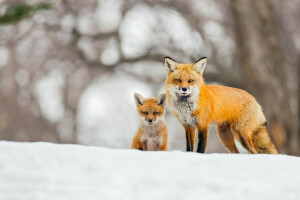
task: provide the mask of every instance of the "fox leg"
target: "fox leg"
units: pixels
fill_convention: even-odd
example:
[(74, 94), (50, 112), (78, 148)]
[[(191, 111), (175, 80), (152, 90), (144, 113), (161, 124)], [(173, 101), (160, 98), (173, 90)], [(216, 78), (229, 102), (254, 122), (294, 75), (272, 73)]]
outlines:
[(208, 131), (208, 127), (204, 128), (202, 127), (198, 127), (198, 143), (197, 152), (200, 153), (204, 153), (205, 151), (206, 146), (207, 142), (208, 134), (207, 136)]
[(147, 144), (148, 146), (147, 141), (148, 140), (144, 141), (143, 142), (141, 146), (142, 150), (147, 151), (148, 151)]
[(135, 136), (132, 141), (130, 148), (133, 149), (137, 149), (137, 143), (136, 136)]
[(184, 126), (186, 134), (186, 147), (187, 151), (193, 151), (194, 147), (195, 131), (195, 127), (188, 126)]
[(162, 144), (159, 149), (161, 151), (168, 151), (168, 143), (167, 134), (166, 137), (164, 137)]
[(166, 144), (161, 144), (163, 145), (159, 146), (157, 150), (160, 151), (168, 151), (168, 145)]
[(235, 144), (233, 133), (231, 131), (230, 124), (227, 122), (226, 122), (218, 125), (217, 129), (218, 135), (220, 140), (228, 151), (228, 152), (233, 153), (239, 153), (239, 152)]
[(144, 150), (142, 146), (139, 142), (133, 141), (130, 148), (133, 149)]
[(247, 153), (255, 154), (257, 153), (251, 138), (251, 133), (245, 129), (237, 129), (237, 128), (232, 126), (232, 130), (236, 139), (240, 142), (240, 144), (249, 152)]

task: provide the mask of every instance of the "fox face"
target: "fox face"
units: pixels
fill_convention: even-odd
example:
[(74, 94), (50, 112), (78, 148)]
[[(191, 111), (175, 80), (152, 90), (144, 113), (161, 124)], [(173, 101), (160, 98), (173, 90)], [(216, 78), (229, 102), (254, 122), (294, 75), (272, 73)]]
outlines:
[(173, 60), (170, 58), (166, 57), (165, 60), (165, 66), (167, 70), (168, 75), (166, 80), (167, 90), (170, 94), (172, 97), (176, 97), (179, 99), (185, 99), (194, 96), (198, 96), (200, 84), (203, 82), (202, 74), (206, 64), (206, 57), (202, 58), (195, 63), (193, 64), (185, 64), (177, 63)]
[(163, 120), (164, 114), (164, 107), (166, 103), (166, 94), (162, 94), (160, 95), (156, 98), (148, 98), (146, 99), (141, 95), (135, 92), (134, 97), (137, 108), (138, 113), (140, 116), (141, 122), (147, 125), (153, 125), (162, 120)]

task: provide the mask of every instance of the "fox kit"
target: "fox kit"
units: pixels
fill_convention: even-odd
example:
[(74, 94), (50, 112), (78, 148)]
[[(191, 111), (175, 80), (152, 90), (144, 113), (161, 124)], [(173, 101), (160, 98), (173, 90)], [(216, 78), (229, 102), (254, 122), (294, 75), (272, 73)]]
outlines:
[(134, 97), (137, 108), (138, 113), (140, 117), (140, 124), (137, 132), (135, 136), (132, 141), (131, 148), (136, 149), (147, 151), (159, 151), (168, 150), (168, 138), (167, 127), (164, 118), (164, 107), (166, 103), (166, 94), (162, 94), (156, 98), (152, 98), (144, 99), (140, 94), (134, 93)]
[(269, 137), (266, 127), (266, 120), (261, 107), (257, 102), (254, 97), (245, 91), (239, 89), (217, 85), (205, 85), (202, 75), (206, 64), (206, 57), (202, 58), (193, 64), (185, 64), (177, 63), (170, 58), (165, 57), (165, 65), (167, 70), (166, 91), (168, 99), (168, 105), (185, 129), (187, 145), (187, 151), (193, 151), (194, 147), (195, 131), (197, 127), (198, 133), (198, 143), (197, 152), (204, 154), (207, 142), (207, 134), (210, 123), (214, 122), (218, 124), (218, 135), (221, 141), (229, 152), (235, 153), (239, 153), (234, 140), (235, 137), (249, 153), (277, 153), (277, 152)]

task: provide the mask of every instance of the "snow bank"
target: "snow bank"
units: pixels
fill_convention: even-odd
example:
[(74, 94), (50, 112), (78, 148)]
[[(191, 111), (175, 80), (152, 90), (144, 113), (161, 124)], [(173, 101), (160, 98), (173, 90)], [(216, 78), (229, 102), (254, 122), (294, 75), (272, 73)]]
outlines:
[(135, 150), (114, 150), (105, 148), (74, 145), (61, 145), (46, 143), (26, 143), (0, 142), (0, 200), (34, 200), (38, 199), (45, 200), (58, 200), (62, 199), (75, 200), (134, 200), (163, 199), (170, 200), (193, 199), (220, 199), (225, 200), (244, 199), (268, 199), (277, 200), (300, 199), (300, 158), (291, 156), (279, 155), (211, 154), (200, 154), (175, 151), (169, 152), (143, 152)]

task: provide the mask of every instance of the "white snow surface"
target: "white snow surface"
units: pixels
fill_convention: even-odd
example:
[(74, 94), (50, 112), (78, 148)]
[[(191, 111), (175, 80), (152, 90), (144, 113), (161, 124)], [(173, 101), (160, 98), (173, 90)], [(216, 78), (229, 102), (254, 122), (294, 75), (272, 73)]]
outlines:
[(233, 199), (296, 200), (300, 200), (300, 158), (286, 155), (258, 155), (236, 154), (200, 154), (189, 152), (172, 151), (168, 152), (144, 152), (136, 150), (116, 149), (76, 145), (66, 145), (46, 143), (18, 143), (1, 141), (0, 146), (0, 200), (40, 200), (58, 200), (62, 199), (75, 200), (148, 200), (152, 199), (159, 200), (206, 199), (235, 200)]

